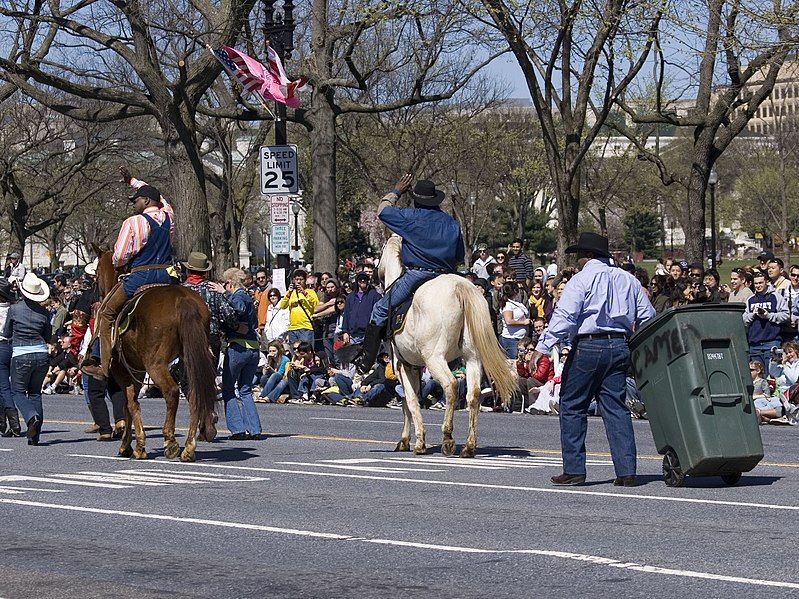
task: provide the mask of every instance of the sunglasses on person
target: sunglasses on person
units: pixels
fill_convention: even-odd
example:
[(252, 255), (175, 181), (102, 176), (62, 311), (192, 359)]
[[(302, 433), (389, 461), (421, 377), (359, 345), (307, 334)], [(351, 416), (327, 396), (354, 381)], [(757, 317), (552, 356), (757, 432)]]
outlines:
[(257, 276), (256, 279), (259, 280), (265, 280), (268, 278), (265, 276)]

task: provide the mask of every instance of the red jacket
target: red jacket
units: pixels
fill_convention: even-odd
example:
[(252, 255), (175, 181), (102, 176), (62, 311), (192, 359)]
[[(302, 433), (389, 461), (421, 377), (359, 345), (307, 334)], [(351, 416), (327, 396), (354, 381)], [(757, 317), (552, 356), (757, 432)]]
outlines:
[(549, 357), (543, 354), (539, 361), (536, 370), (531, 376), (541, 383), (545, 383), (555, 378), (554, 367)]

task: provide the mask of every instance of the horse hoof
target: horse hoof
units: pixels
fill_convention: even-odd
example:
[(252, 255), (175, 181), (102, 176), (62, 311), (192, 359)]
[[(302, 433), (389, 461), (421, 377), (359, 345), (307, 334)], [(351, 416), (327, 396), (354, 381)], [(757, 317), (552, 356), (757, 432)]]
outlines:
[(414, 455), (425, 455), (427, 451), (426, 445), (422, 444), (423, 445), (418, 445), (414, 447)]
[(474, 458), (475, 456), (475, 449), (474, 447), (464, 446), (460, 454), (461, 459), (462, 458)]
[(188, 452), (184, 450), (182, 454), (181, 452), (180, 458), (180, 462), (194, 462), (195, 460), (195, 453), (193, 452)]
[(148, 458), (147, 453), (145, 449), (140, 450), (136, 449), (137, 450), (133, 450), (133, 458), (137, 460), (144, 460)]
[(409, 452), (410, 450), (410, 444), (408, 440), (400, 440), (397, 444), (394, 450), (396, 452)]
[(123, 447), (118, 450), (118, 456), (121, 457), (128, 458), (132, 456), (133, 455), (133, 451), (131, 447), (130, 447), (125, 448)]
[(446, 456), (450, 456), (454, 454), (456, 445), (454, 439), (447, 439), (442, 442), (442, 454)]
[(164, 454), (165, 458), (169, 459), (173, 459), (177, 457), (180, 451), (180, 447), (178, 443), (173, 441), (173, 442), (167, 444), (164, 448)]

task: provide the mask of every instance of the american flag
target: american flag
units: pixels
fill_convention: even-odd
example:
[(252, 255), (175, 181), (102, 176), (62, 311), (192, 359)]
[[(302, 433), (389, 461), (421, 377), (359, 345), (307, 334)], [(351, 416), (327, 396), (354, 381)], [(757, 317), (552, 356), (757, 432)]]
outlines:
[[(232, 48), (225, 46), (225, 47), (213, 50), (213, 54), (229, 74), (238, 80), (247, 92), (259, 91), (264, 82), (262, 75), (264, 67), (252, 59), (249, 59), (256, 64), (250, 66), (239, 52)], [(258, 68), (250, 69), (256, 65), (261, 66), (260, 73)]]

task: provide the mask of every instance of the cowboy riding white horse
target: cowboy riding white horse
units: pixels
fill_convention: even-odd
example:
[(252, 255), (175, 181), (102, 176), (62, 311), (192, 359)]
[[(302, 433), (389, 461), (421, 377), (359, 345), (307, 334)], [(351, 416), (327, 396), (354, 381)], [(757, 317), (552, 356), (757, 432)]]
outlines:
[(444, 455), (451, 455), (455, 448), (452, 432), (458, 384), (447, 363), (460, 357), (465, 360), (470, 429), (460, 457), (473, 457), (476, 446), (476, 419), (479, 408), (481, 376), (484, 369), (501, 398), (509, 398), (516, 390), (516, 383), (494, 334), (486, 301), (476, 287), (464, 278), (452, 273), (464, 254), (460, 229), (456, 221), (438, 208), (445, 196), (429, 181), (419, 181), (411, 194), (415, 208), (398, 208), (393, 205), (410, 184), (412, 175), (406, 174), (383, 200), (378, 210), (379, 217), (395, 234), (387, 242), (380, 261), (380, 273), (387, 288), (386, 293), (373, 309), (371, 322), (367, 329), (360, 367), (372, 367), (387, 323), (389, 308), (400, 304), (413, 295), (413, 301), (405, 317), (403, 328), (392, 340), (395, 367), (405, 391), (403, 432), (396, 449), (404, 452), (410, 450), (410, 426), (412, 418), (416, 431), (415, 454), (426, 452), (425, 434), (419, 402), (420, 367), (426, 366), (431, 375), (443, 388), (446, 400), (442, 448)]

